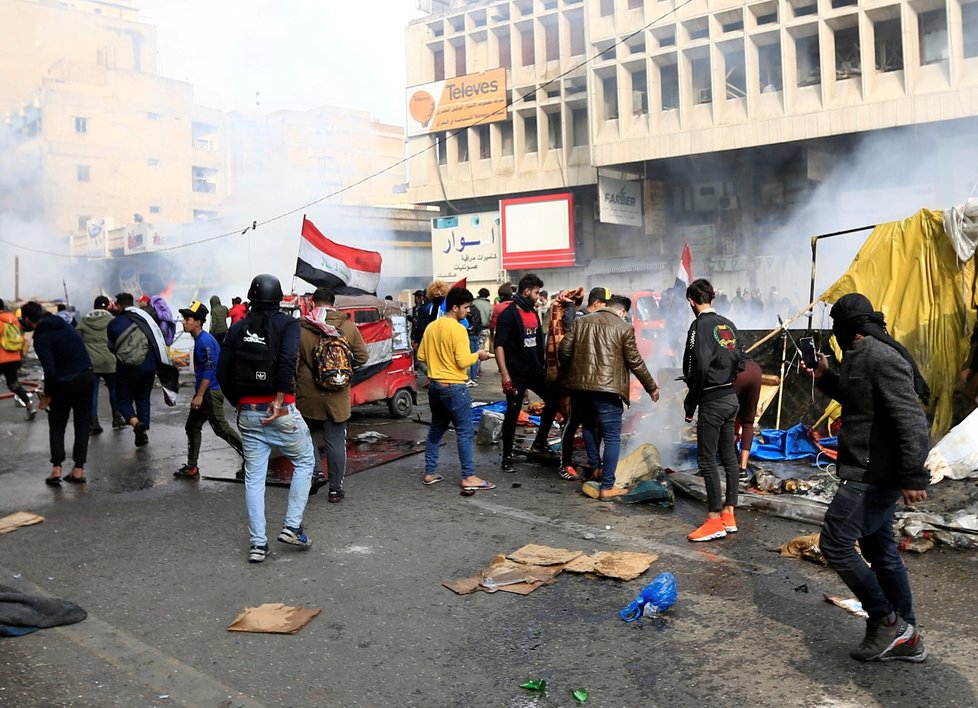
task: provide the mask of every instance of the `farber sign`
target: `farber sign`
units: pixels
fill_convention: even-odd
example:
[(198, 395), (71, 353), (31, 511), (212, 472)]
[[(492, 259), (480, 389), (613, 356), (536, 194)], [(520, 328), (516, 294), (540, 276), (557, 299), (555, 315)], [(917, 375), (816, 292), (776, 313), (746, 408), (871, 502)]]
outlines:
[(599, 220), (604, 223), (634, 226), (642, 226), (641, 186), (639, 182), (634, 182), (599, 176)]

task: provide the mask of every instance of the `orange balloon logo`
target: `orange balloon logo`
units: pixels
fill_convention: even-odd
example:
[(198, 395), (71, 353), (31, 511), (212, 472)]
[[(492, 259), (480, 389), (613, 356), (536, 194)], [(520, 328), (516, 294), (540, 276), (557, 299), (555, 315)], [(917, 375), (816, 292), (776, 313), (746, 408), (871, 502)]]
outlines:
[(427, 91), (419, 90), (412, 95), (409, 101), (409, 112), (412, 118), (422, 125), (422, 127), (427, 127), (435, 111), (435, 102), (432, 96)]

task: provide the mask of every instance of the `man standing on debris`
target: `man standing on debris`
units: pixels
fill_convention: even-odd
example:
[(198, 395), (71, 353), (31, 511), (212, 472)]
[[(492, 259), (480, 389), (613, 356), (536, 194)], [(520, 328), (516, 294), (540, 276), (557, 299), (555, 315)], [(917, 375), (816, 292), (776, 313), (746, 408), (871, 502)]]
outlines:
[[(350, 391), (353, 372), (367, 362), (368, 350), (360, 333), (348, 314), (335, 308), (335, 296), (331, 288), (319, 287), (312, 296), (313, 310), (300, 321), (299, 353), (296, 377), (296, 405), (311, 432), (315, 437), (314, 470), (311, 489), (312, 495), (329, 482), (328, 502), (339, 503), (345, 496), (343, 485), (347, 459), (346, 448), (347, 422), (351, 416), (351, 402)], [(328, 476), (324, 475), (322, 465), (322, 452), (325, 452)]]
[(542, 398), (545, 404), (536, 437), (530, 449), (538, 453), (551, 453), (547, 439), (557, 411), (557, 397), (555, 387), (547, 384), (545, 378), (545, 352), (543, 331), (536, 309), (539, 292), (544, 282), (535, 274), (529, 273), (518, 282), (518, 292), (513, 299), (498, 315), (494, 340), (496, 360), (502, 379), (502, 388), (508, 401), (501, 433), (503, 449), (501, 468), (503, 472), (515, 472), (514, 449), (515, 432), (526, 392), (532, 391)]
[(849, 654), (858, 661), (898, 660), (921, 662), (928, 657), (921, 634), (917, 631), (908, 574), (895, 544), (893, 526), (897, 500), (909, 505), (926, 499), (929, 475), (923, 465), (929, 450), (929, 423), (917, 398), (927, 402), (930, 392), (909, 352), (886, 332), (884, 318), (863, 294), (849, 293), (832, 306), (833, 332), (844, 356), (839, 374), (829, 369), (826, 357), (821, 354), (813, 374), (819, 389), (842, 404), (842, 425), (839, 435), (838, 475), (842, 482), (825, 515), (820, 540), (821, 553), (863, 605), (869, 616), (863, 642)]
[(174, 477), (195, 480), (199, 479), (198, 457), (200, 451), (202, 427), (205, 421), (209, 423), (214, 433), (232, 447), (239, 455), (243, 455), (241, 438), (227, 423), (224, 412), (224, 396), (218, 383), (216, 372), (220, 351), (220, 345), (215, 337), (203, 329), (208, 313), (207, 307), (198, 301), (193, 301), (189, 306), (178, 311), (183, 317), (183, 329), (194, 339), (193, 352), (193, 367), (195, 378), (195, 394), (190, 404), (190, 410), (185, 426), (188, 442), (187, 463), (174, 473)]
[[(697, 439), (698, 443), (697, 458), (699, 470), (706, 482), (708, 513), (706, 521), (686, 537), (692, 542), (704, 542), (723, 537), (737, 530), (734, 511), (738, 500), (739, 468), (735, 444), (734, 425), (739, 406), (733, 383), (743, 364), (743, 356), (737, 345), (738, 333), (733, 323), (717, 313), (713, 306), (715, 291), (707, 279), (697, 279), (687, 287), (686, 298), (696, 317), (688, 331), (683, 359), (683, 377), (689, 389), (684, 404), (686, 422), (690, 424), (698, 407)], [(718, 449), (726, 473), (725, 498), (721, 504), (720, 476), (717, 461)]]
[[(604, 502), (626, 492), (615, 486), (615, 476), (619, 457), (623, 411), (629, 400), (629, 372), (634, 373), (655, 403), (659, 398), (658, 387), (638, 350), (633, 327), (624, 321), (630, 304), (626, 298), (612, 296), (604, 307), (587, 316), (578, 319), (560, 343), (559, 353), (568, 370), (563, 386), (571, 392), (573, 414), (580, 419), (584, 429), (584, 439), (589, 460), (601, 460), (602, 478), (598, 498)], [(604, 445), (603, 455), (598, 456), (601, 441)]]
[(474, 475), (473, 444), (474, 435), (470, 394), (466, 385), (468, 368), (474, 363), (491, 358), (490, 354), (482, 349), (471, 353), (465, 328), (462, 323), (467, 317), (474, 296), (465, 288), (452, 288), (445, 297), (446, 315), (427, 326), (418, 350), (418, 358), (427, 364), (429, 373), (429, 402), (432, 418), (426, 442), (424, 485), (431, 485), (444, 480), (436, 473), (441, 441), (451, 422), (455, 427), (463, 490), (492, 490), (495, 485)]
[(271, 448), (277, 448), (293, 463), (294, 471), (290, 487), (284, 526), (276, 540), (303, 549), (311, 548), (312, 542), (302, 527), (303, 514), (309, 495), (314, 453), (308, 428), (295, 406), (294, 384), (300, 333), (299, 322), (278, 310), (283, 296), (280, 281), (274, 275), (262, 274), (254, 278), (248, 292), (250, 311), (246, 317), (231, 327), (219, 357), (217, 378), (226, 396), (238, 409), (238, 427), (241, 435), (245, 460), (245, 499), (249, 522), (250, 543), (249, 562), (259, 563), (264, 561), (268, 552), (265, 513), (265, 484)]

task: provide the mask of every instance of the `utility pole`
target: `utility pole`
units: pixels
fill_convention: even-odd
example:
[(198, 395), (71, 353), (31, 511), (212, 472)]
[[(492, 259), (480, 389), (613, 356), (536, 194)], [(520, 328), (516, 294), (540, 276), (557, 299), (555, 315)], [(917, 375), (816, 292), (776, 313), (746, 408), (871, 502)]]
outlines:
[(14, 285), (14, 298), (15, 302), (19, 302), (19, 256), (15, 256), (15, 262)]

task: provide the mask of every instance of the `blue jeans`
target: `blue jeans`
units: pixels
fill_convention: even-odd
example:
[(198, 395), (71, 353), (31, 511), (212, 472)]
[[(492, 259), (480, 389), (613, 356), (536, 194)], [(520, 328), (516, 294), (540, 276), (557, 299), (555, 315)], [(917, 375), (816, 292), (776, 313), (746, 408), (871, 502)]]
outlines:
[[(480, 363), (478, 360), (469, 368), (469, 379), (472, 381), (478, 381)], [(479, 342), (480, 338), (479, 335), (474, 335), (470, 334), (469, 336), (470, 352), (474, 353), (479, 350)]]
[[(572, 415), (578, 415), (583, 429), (583, 437), (589, 463), (595, 460), (600, 460), (603, 474), (601, 488), (606, 490), (614, 488), (617, 465), (619, 460), (623, 410), (623, 402), (617, 394), (604, 392), (574, 391), (572, 395)], [(604, 447), (602, 456), (600, 449), (602, 442)]]
[(425, 475), (433, 475), (437, 466), (440, 452), (440, 442), (450, 423), (455, 426), (459, 458), (463, 480), (474, 475), (473, 452), (474, 427), (472, 420), (471, 397), (465, 384), (447, 384), (431, 380), (428, 391), (429, 405), (432, 417), (425, 448)]
[(150, 400), (156, 376), (155, 372), (142, 370), (136, 368), (117, 371), (116, 384), (117, 410), (128, 423), (134, 416), (148, 428), (150, 423)]
[[(839, 488), (826, 513), (820, 537), (820, 547), (825, 558), (863, 605), (870, 618), (885, 618), (894, 611), (911, 624), (916, 624), (908, 575), (894, 540), (893, 525), (896, 502), (901, 496), (900, 489), (849, 481), (845, 481)], [(854, 549), (857, 541), (862, 552), (862, 556)]]
[(260, 422), (269, 415), (269, 411), (239, 408), (237, 422), (241, 437), (244, 456), (245, 478), (245, 499), (249, 522), (249, 531), (252, 545), (263, 546), (267, 544), (265, 510), (265, 484), (269, 456), (273, 447), (278, 449), (293, 463), (294, 471), (290, 487), (284, 525), (295, 528), (301, 526), (303, 514), (309, 496), (313, 466), (313, 445), (308, 428), (294, 405), (288, 405), (289, 414), (275, 419), (266, 426)]
[(92, 413), (92, 420), (97, 422), (98, 418), (99, 378), (101, 378), (105, 383), (109, 393), (110, 408), (114, 418), (118, 411), (116, 391), (116, 373), (96, 373), (95, 387), (93, 392)]

